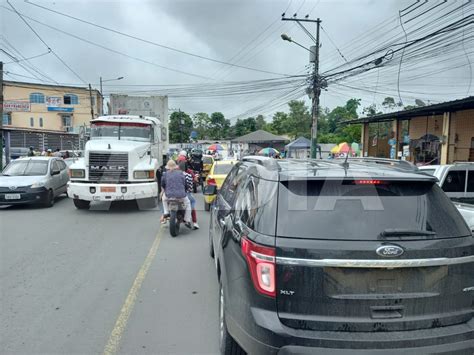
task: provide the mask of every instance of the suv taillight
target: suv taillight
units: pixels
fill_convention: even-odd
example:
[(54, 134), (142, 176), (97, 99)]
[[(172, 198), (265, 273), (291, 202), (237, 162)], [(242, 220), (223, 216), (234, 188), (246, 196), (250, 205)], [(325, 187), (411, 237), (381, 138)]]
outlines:
[(255, 288), (259, 293), (272, 297), (276, 297), (276, 281), (275, 272), (276, 268), (275, 261), (275, 249), (273, 248), (259, 245), (251, 241), (244, 237), (241, 238), (241, 249), (243, 254), (246, 259), (251, 275), (252, 280)]

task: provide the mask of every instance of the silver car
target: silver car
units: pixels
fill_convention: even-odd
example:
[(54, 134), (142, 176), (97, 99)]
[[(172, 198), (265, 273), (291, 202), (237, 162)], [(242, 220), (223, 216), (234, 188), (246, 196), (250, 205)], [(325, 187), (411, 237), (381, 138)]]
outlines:
[(67, 184), (69, 180), (66, 163), (61, 158), (51, 157), (23, 157), (10, 162), (0, 176), (0, 205), (29, 204), (41, 204), (46, 207), (52, 207), (56, 197), (67, 192)]

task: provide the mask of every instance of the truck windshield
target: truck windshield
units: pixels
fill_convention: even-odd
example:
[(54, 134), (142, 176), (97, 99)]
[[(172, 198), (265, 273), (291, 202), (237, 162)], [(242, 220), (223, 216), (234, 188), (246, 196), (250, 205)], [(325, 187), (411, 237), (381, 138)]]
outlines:
[(100, 139), (108, 139), (129, 140), (146, 142), (150, 142), (152, 139), (152, 130), (151, 125), (147, 124), (127, 122), (123, 123), (119, 122), (96, 122), (91, 125), (91, 139), (95, 140)]

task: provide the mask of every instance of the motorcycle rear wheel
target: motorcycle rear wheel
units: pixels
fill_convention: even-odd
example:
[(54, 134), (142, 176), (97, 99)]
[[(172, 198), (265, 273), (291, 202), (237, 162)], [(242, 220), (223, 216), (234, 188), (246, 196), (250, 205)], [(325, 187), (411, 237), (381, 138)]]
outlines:
[(169, 227), (171, 236), (174, 237), (178, 236), (180, 227), (180, 222), (179, 224), (177, 212), (172, 210), (170, 212)]

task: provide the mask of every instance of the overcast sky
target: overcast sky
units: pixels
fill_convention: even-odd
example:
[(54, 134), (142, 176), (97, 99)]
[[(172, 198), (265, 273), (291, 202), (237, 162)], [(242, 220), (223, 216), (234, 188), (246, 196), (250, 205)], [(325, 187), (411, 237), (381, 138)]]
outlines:
[[(335, 51), (334, 43), (348, 59), (356, 54), (349, 45), (356, 39), (377, 40), (383, 28), (371, 31), (378, 23), (398, 15), (398, 11), (410, 5), (414, 1), (310, 0), (275, 1), (265, 0), (223, 0), (89, 1), (36, 1), (47, 7), (142, 38), (210, 58), (277, 73), (303, 74), (308, 63), (308, 52), (280, 38), (281, 33), (286, 33), (305, 46), (311, 46), (311, 41), (295, 23), (280, 21), (282, 11), (291, 16), (296, 12), (301, 16), (320, 17), (332, 44), (325, 33), (321, 33), (321, 66), (324, 71), (344, 62), (342, 57)], [(38, 8), (18, 0), (11, 0), (18, 11), (62, 30), (131, 56), (191, 74), (211, 78), (203, 79), (143, 63), (105, 50), (32, 22), (30, 23), (47, 44), (86, 82), (98, 88), (99, 76), (108, 79), (123, 75), (123, 81), (105, 83), (104, 93), (143, 90), (140, 86), (128, 87), (116, 85), (164, 85), (223, 82), (274, 78), (278, 76), (227, 66), (189, 56), (120, 36)], [(413, 92), (425, 101), (439, 102), (474, 94), (473, 89), (466, 91), (472, 76), (468, 66), (431, 79), (430, 84), (417, 89), (414, 82), (401, 82), (402, 89), (412, 93), (403, 100), (405, 104), (413, 104)], [(268, 101), (280, 93), (267, 93), (225, 98), (170, 98), (169, 107), (190, 113), (222, 111), (229, 119)], [(18, 16), (2, 8), (0, 48), (12, 52), (5, 39), (27, 58), (44, 53), (47, 49)], [(321, 104), (330, 108), (341, 105), (351, 97), (363, 98), (363, 105), (381, 102), (384, 95), (333, 86), (321, 95)], [(52, 53), (29, 61), (58, 82), (80, 85), (81, 81), (52, 55)], [(27, 76), (32, 76), (15, 62), (4, 65), (6, 71)], [(373, 75), (364, 79), (359, 85), (374, 89), (377, 76)], [(35, 80), (13, 75), (5, 75), (5, 80), (33, 81)], [(456, 82), (454, 87), (440, 89), (436, 80), (446, 86), (446, 80)], [(265, 113), (268, 120), (274, 110), (259, 109), (257, 113)], [(386, 83), (384, 89), (387, 93), (394, 90), (393, 83)], [(0, 59), (7, 62), (12, 60), (0, 52)], [(10, 7), (5, 0), (0, 0), (3, 6)], [(310, 31), (314, 33), (315, 27), (309, 26)]]

